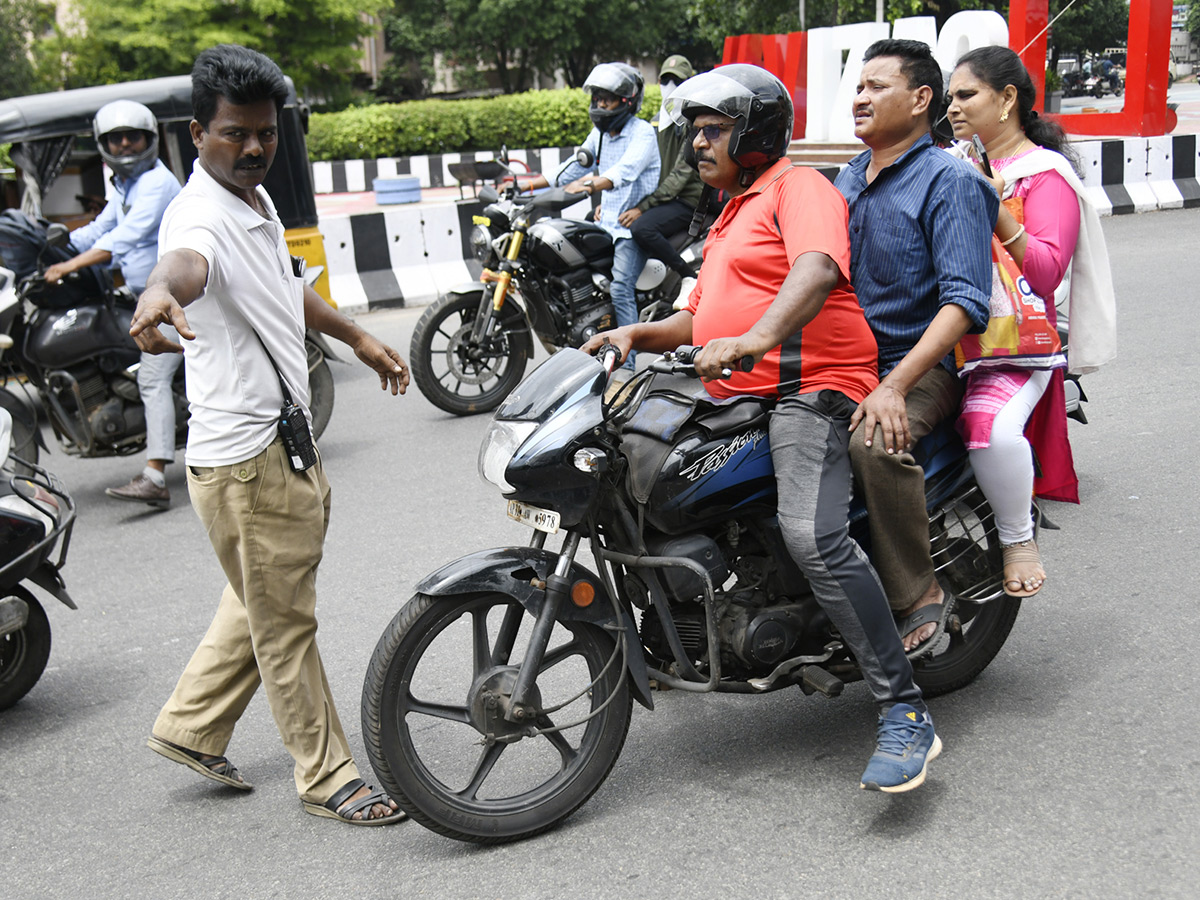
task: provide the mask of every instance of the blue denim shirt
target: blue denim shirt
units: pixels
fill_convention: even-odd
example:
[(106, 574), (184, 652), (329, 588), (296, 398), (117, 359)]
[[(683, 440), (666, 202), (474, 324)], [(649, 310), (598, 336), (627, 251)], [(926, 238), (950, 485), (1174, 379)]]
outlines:
[[(878, 342), (880, 375), (884, 376), (911, 351), (943, 304), (957, 304), (969, 314), (972, 334), (985, 331), (989, 317), (992, 280), (991, 238), (1000, 202), (994, 190), (970, 165), (935, 147), (925, 135), (867, 185), (866, 177), (871, 151), (856, 156), (839, 174), (835, 183), (849, 203), (852, 284)], [(956, 371), (951, 354), (942, 363), (951, 372)]]
[[(600, 134), (597, 128), (592, 129), (582, 146), (598, 156), (599, 177), (606, 177), (615, 185), (612, 189), (602, 192), (596, 223), (604, 227), (614, 238), (631, 238), (631, 232), (617, 221), (621, 213), (635, 206), (657, 188), (661, 166), (655, 129), (647, 122), (635, 117), (628, 121), (619, 134)], [(589, 171), (573, 161), (558, 176), (557, 185), (565, 185), (585, 175)]]
[(161, 160), (157, 160), (155, 166), (131, 180), (116, 175), (113, 180), (115, 194), (95, 220), (71, 233), (71, 243), (78, 253), (93, 248), (105, 250), (112, 254), (111, 268), (120, 268), (127, 284), (138, 289), (144, 288), (148, 277), (158, 260), (158, 235), (161, 219), (167, 206), (181, 190), (181, 184)]

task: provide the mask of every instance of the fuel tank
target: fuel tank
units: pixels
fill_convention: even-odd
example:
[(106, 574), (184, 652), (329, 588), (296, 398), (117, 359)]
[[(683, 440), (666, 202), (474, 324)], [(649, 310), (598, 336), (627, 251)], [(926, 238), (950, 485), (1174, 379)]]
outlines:
[(581, 268), (610, 268), (613, 254), (613, 242), (611, 236), (600, 226), (592, 223), (566, 219), (545, 219), (534, 224), (528, 229), (525, 240), (527, 251), (532, 262), (541, 269), (559, 275)]
[(691, 532), (736, 516), (767, 517), (775, 514), (777, 492), (768, 436), (767, 405), (747, 400), (720, 409), (709, 415), (702, 415), (679, 432), (651, 484), (646, 517), (654, 527), (670, 535)]
[(108, 358), (119, 367), (131, 365), (140, 359), (140, 351), (128, 333), (133, 311), (116, 305), (111, 308), (102, 304), (90, 304), (63, 310), (39, 309), (30, 323), (25, 340), (24, 353), (26, 358), (43, 369), (63, 369), (90, 359)]

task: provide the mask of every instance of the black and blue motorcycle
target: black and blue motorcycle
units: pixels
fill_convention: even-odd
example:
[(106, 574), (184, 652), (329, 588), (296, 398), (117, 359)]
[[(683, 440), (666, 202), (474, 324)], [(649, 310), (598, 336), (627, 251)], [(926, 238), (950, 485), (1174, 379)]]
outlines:
[[(652, 710), (655, 689), (760, 694), (789, 687), (833, 697), (862, 674), (787, 552), (775, 517), (776, 487), (768, 440), (769, 402), (749, 397), (715, 402), (694, 375), (694, 347), (663, 355), (606, 400), (614, 353), (593, 357), (573, 349), (560, 350), (520, 385), (496, 412), (478, 457), (481, 475), (505, 495), (508, 515), (534, 529), (530, 543), (472, 553), (426, 576), (384, 632), (372, 656), (362, 696), (363, 730), (370, 758), (382, 786), (418, 823), (465, 842), (496, 843), (528, 837), (555, 826), (587, 800), (607, 776), (623, 747), (635, 699)], [(991, 511), (974, 478), (958, 435), (950, 427), (929, 436), (918, 449), (926, 476), (931, 541), (938, 576), (959, 600), (944, 631), (913, 654), (917, 680), (928, 697), (969, 684), (995, 657), (1013, 627), (1021, 602), (1002, 593), (1002, 554)], [(869, 541), (864, 510), (852, 510), (852, 532), (865, 547)]]

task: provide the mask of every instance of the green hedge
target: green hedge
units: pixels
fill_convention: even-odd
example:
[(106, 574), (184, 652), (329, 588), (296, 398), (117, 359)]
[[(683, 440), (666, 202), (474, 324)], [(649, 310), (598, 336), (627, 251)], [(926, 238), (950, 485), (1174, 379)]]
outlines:
[(10, 168), (13, 166), (10, 155), (11, 144), (0, 144), (0, 168)]
[[(567, 146), (581, 144), (592, 126), (587, 114), (587, 96), (579, 89), (528, 92), (485, 99), (425, 100), (358, 107), (335, 113), (313, 114), (309, 122), (308, 147), (311, 160), (361, 159), (434, 154), (465, 151), (498, 151), (502, 145), (513, 149)], [(648, 86), (640, 117), (649, 120), (659, 107), (661, 98), (658, 86)]]

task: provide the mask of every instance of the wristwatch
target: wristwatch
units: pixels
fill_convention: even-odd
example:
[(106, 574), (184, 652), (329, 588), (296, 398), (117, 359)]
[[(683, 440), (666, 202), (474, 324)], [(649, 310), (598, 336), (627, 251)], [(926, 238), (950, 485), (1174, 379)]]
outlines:
[(594, 194), (594, 179), (587, 179), (582, 182), (584, 186), (588, 188), (588, 192), (589, 196)]

